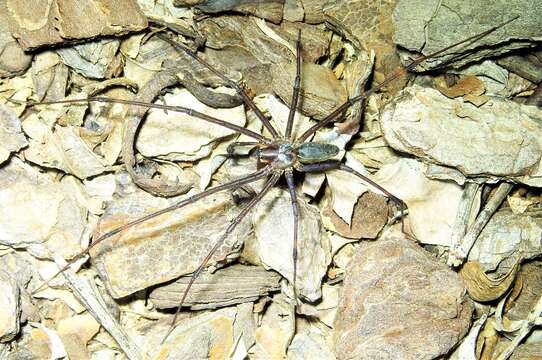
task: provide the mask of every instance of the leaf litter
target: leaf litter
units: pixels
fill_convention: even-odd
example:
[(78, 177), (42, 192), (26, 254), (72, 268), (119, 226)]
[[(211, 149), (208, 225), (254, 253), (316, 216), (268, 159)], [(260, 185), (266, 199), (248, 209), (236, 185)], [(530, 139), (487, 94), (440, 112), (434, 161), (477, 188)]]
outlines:
[[(507, 358), (527, 354), (538, 357), (536, 325), (540, 325), (541, 292), (535, 280), (541, 274), (540, 181), (540, 108), (521, 104), (536, 94), (537, 81), (528, 63), (525, 71), (500, 68), (492, 59), (483, 67), (465, 64), (520, 48), (527, 52), (542, 39), (536, 32), (536, 2), (514, 1), (522, 18), (483, 40), (485, 46), (462, 57), (447, 74), (397, 81), (385, 92), (370, 96), (363, 116), (356, 108), (334, 127), (320, 130), (314, 140), (336, 144), (347, 164), (372, 178), (408, 205), (405, 226), (409, 240), (389, 218), (394, 213), (384, 199), (350, 176), (307, 174), (302, 185), (298, 301), (294, 309), (291, 288), (293, 219), (286, 192), (275, 188), (214, 257), (213, 266), (196, 281), (174, 332), (162, 345), (172, 312), (186, 284), (187, 279), (252, 192), (260, 186), (224, 193), (130, 229), (91, 252), (92, 261), (75, 275), (71, 270), (33, 297), (29, 294), (54, 273), (56, 266), (88, 246), (92, 235), (116, 227), (204, 189), (254, 171), (254, 162), (226, 157), (227, 144), (248, 139), (177, 113), (152, 110), (145, 116), (119, 104), (79, 104), (26, 108), (21, 102), (100, 96), (183, 105), (262, 132), (252, 112), (245, 112), (217, 77), (155, 37), (130, 32), (145, 29), (145, 17), (174, 26), (182, 35), (205, 42), (205, 58), (231, 78), (242, 81), (256, 95), (255, 102), (283, 130), (291, 94), (294, 35), (302, 28), (302, 86), (305, 99), (296, 117), (294, 132), (301, 133), (348, 98), (359, 94), (365, 81), (380, 81), (398, 65), (390, 35), (405, 49), (417, 51), (423, 31), (405, 30), (405, 21), (416, 8), (407, 0), (385, 2), (380, 12), (365, 1), (351, 1), (349, 12), (339, 0), (326, 5), (313, 1), (245, 5), (176, 7), (169, 3), (120, 1), (109, 15), (98, 11), (84, 32), (78, 34), (70, 24), (81, 22), (70, 0), (59, 2), (60, 28), (53, 11), (45, 22), (36, 24), (22, 6), (8, 9), (19, 18), (9, 17), (0, 45), (17, 56), (17, 67), (1, 56), (0, 193), (2, 204), (0, 220), (1, 302), (0, 355), (9, 358), (173, 358), (339, 359), (389, 353), (406, 358)], [(452, 41), (439, 31), (454, 22), (445, 5), (438, 10), (430, 4), (417, 14), (415, 26), (429, 24), (439, 42), (425, 44), (424, 54), (482, 31), (496, 24), (460, 28)], [(484, 7), (483, 12), (505, 14), (501, 4)], [(447, 343), (430, 338), (450, 328)], [(32, 63), (20, 53), (31, 49)], [(456, 11), (470, 13), (465, 3)], [(359, 18), (373, 26), (359, 26)], [(471, 324), (471, 312), (480, 320)], [(84, 40), (76, 45), (65, 39)]]

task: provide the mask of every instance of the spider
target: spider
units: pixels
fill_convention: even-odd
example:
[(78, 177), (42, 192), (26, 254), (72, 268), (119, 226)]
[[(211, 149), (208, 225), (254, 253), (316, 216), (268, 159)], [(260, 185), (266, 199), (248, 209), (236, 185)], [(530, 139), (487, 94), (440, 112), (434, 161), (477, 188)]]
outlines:
[(402, 217), (406, 207), (403, 201), (367, 177), (338, 160), (333, 159), (339, 152), (339, 148), (330, 144), (306, 141), (320, 129), (340, 119), (346, 110), (354, 104), (362, 102), (369, 96), (423, 62), (462, 44), (478, 40), (510, 22), (514, 18), (504, 23), (430, 54), (421, 57), (413, 61), (405, 68), (395, 72), (378, 85), (360, 95), (348, 100), (324, 118), (298, 136), (293, 135), (294, 116), (300, 100), (301, 66), (301, 30), (297, 33), (296, 50), (296, 71), (290, 108), (284, 133), (279, 133), (254, 102), (242, 86), (224, 75), (187, 47), (162, 34), (157, 35), (179, 51), (184, 52), (220, 78), (230, 87), (235, 90), (246, 107), (253, 111), (270, 135), (269, 137), (248, 129), (185, 107), (171, 105), (151, 104), (143, 102), (102, 97), (44, 102), (30, 104), (34, 106), (40, 105), (94, 102), (126, 104), (132, 106), (184, 113), (188, 115), (247, 136), (253, 140), (249, 142), (234, 142), (228, 148), (228, 154), (233, 155), (236, 147), (247, 146), (253, 147), (249, 154), (261, 165), (256, 172), (224, 184), (212, 187), (200, 193), (193, 195), (170, 206), (127, 223), (95, 238), (91, 245), (77, 255), (48, 280), (41, 285), (35, 292), (48, 285), (52, 279), (70, 267), (73, 263), (87, 255), (99, 244), (127, 229), (169, 212), (185, 207), (218, 192), (233, 190), (263, 179), (265, 182), (263, 188), (252, 197), (232, 221), (192, 274), (189, 282), (181, 298), (170, 327), (164, 339), (168, 337), (174, 328), (179, 313), (193, 284), (208, 265), (213, 256), (248, 214), (278, 182), (281, 178), (285, 179), (290, 198), (294, 222), (292, 260), (293, 270), (292, 285), (295, 300), (296, 291), (300, 211), (294, 179), (294, 172), (304, 173), (323, 172), (330, 170), (340, 170), (354, 175), (386, 195), (399, 206)]

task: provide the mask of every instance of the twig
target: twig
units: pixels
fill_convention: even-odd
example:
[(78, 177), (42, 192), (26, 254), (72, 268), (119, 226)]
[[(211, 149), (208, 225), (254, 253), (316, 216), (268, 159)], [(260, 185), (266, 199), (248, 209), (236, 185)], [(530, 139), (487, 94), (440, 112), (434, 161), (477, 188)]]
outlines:
[(533, 309), (524, 321), (521, 327), (518, 331), (518, 333), (506, 349), (498, 356), (496, 360), (504, 360), (508, 359), (513, 352), (519, 345), (523, 340), (531, 331), (534, 326), (538, 326), (542, 325), (542, 295)]
[[(67, 269), (63, 274), (77, 298), (89, 312), (104, 328), (112, 336), (128, 358), (132, 360), (144, 360), (141, 351), (126, 333), (115, 318), (110, 314), (104, 301), (94, 283), (87, 278), (83, 277), (78, 277), (71, 269)], [(63, 268), (65, 261), (59, 257), (55, 257), (55, 262), (59, 268)]]
[(479, 184), (472, 182), (467, 182), (461, 197), (455, 221), (453, 225), (451, 237), (451, 247), (455, 249), (460, 243), (462, 238), (466, 235), (468, 227), (468, 222), (473, 211), (472, 206), (474, 202), (476, 196), (480, 188)]
[(467, 257), (477, 238), (491, 217), (496, 211), (513, 187), (513, 184), (502, 182), (499, 186), (496, 192), (488, 201), (483, 209), (478, 216), (475, 222), (467, 232), (463, 238), (458, 242), (450, 252), (448, 260), (448, 264), (456, 267), (461, 265)]

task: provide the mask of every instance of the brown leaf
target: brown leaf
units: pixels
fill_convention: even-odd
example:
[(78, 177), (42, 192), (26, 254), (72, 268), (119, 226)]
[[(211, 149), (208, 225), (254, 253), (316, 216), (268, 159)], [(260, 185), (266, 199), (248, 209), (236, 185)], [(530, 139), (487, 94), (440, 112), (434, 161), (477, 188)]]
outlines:
[(464, 264), (459, 273), (463, 279), (470, 297), (476, 301), (485, 302), (495, 300), (499, 298), (506, 293), (515, 280), (517, 272), (519, 269), (519, 263), (512, 267), (508, 273), (499, 278), (491, 278), (484, 272), (479, 262), (475, 261), (471, 261)]

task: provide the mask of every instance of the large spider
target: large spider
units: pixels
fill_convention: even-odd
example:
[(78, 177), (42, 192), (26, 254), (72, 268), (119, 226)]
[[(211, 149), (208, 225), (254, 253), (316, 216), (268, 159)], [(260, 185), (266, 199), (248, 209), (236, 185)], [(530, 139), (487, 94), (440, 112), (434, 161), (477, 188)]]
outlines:
[[(339, 148), (330, 144), (306, 141), (319, 129), (338, 120), (350, 106), (360, 102), (383, 87), (426, 60), (434, 57), (462, 44), (478, 40), (508, 23), (516, 18), (506, 22), (433, 53), (416, 59), (405, 68), (395, 72), (381, 83), (366, 92), (347, 101), (299, 136), (293, 136), (294, 115), (297, 109), (300, 96), (301, 64), (301, 31), (298, 32), (296, 47), (296, 73), (292, 98), (285, 131), (282, 135), (277, 131), (247, 93), (242, 86), (228, 78), (188, 48), (172, 40), (163, 34), (157, 34), (160, 38), (166, 41), (178, 50), (187, 54), (219, 77), (238, 93), (244, 104), (253, 111), (271, 136), (267, 137), (248, 129), (185, 107), (169, 105), (151, 104), (142, 102), (102, 97), (94, 97), (83, 99), (42, 102), (33, 105), (92, 102), (118, 103), (147, 108), (153, 108), (183, 113), (234, 131), (252, 138), (253, 142), (235, 142), (228, 147), (228, 153), (233, 154), (237, 146), (252, 146), (251, 156), (256, 158), (261, 167), (254, 173), (224, 184), (216, 186), (187, 198), (163, 209), (127, 223), (100, 236), (87, 248), (78, 254), (55, 274), (53, 278), (64, 271), (76, 261), (87, 255), (95, 247), (109, 238), (127, 229), (164, 214), (194, 203), (217, 192), (236, 189), (265, 178), (264, 187), (251, 198), (241, 211), (232, 221), (194, 272), (181, 298), (167, 336), (173, 330), (178, 314), (186, 299), (191, 287), (202, 272), (209, 264), (210, 260), (228, 237), (255, 206), (284, 175), (289, 192), (294, 222), (292, 263), (293, 261), (293, 288), (295, 297), (297, 270), (298, 248), (299, 207), (294, 180), (294, 172), (310, 173), (331, 170), (340, 170), (353, 174), (386, 195), (399, 205), (402, 214), (405, 208), (404, 202), (367, 177), (333, 157), (338, 154)], [(47, 284), (52, 278), (40, 286), (38, 290)]]

